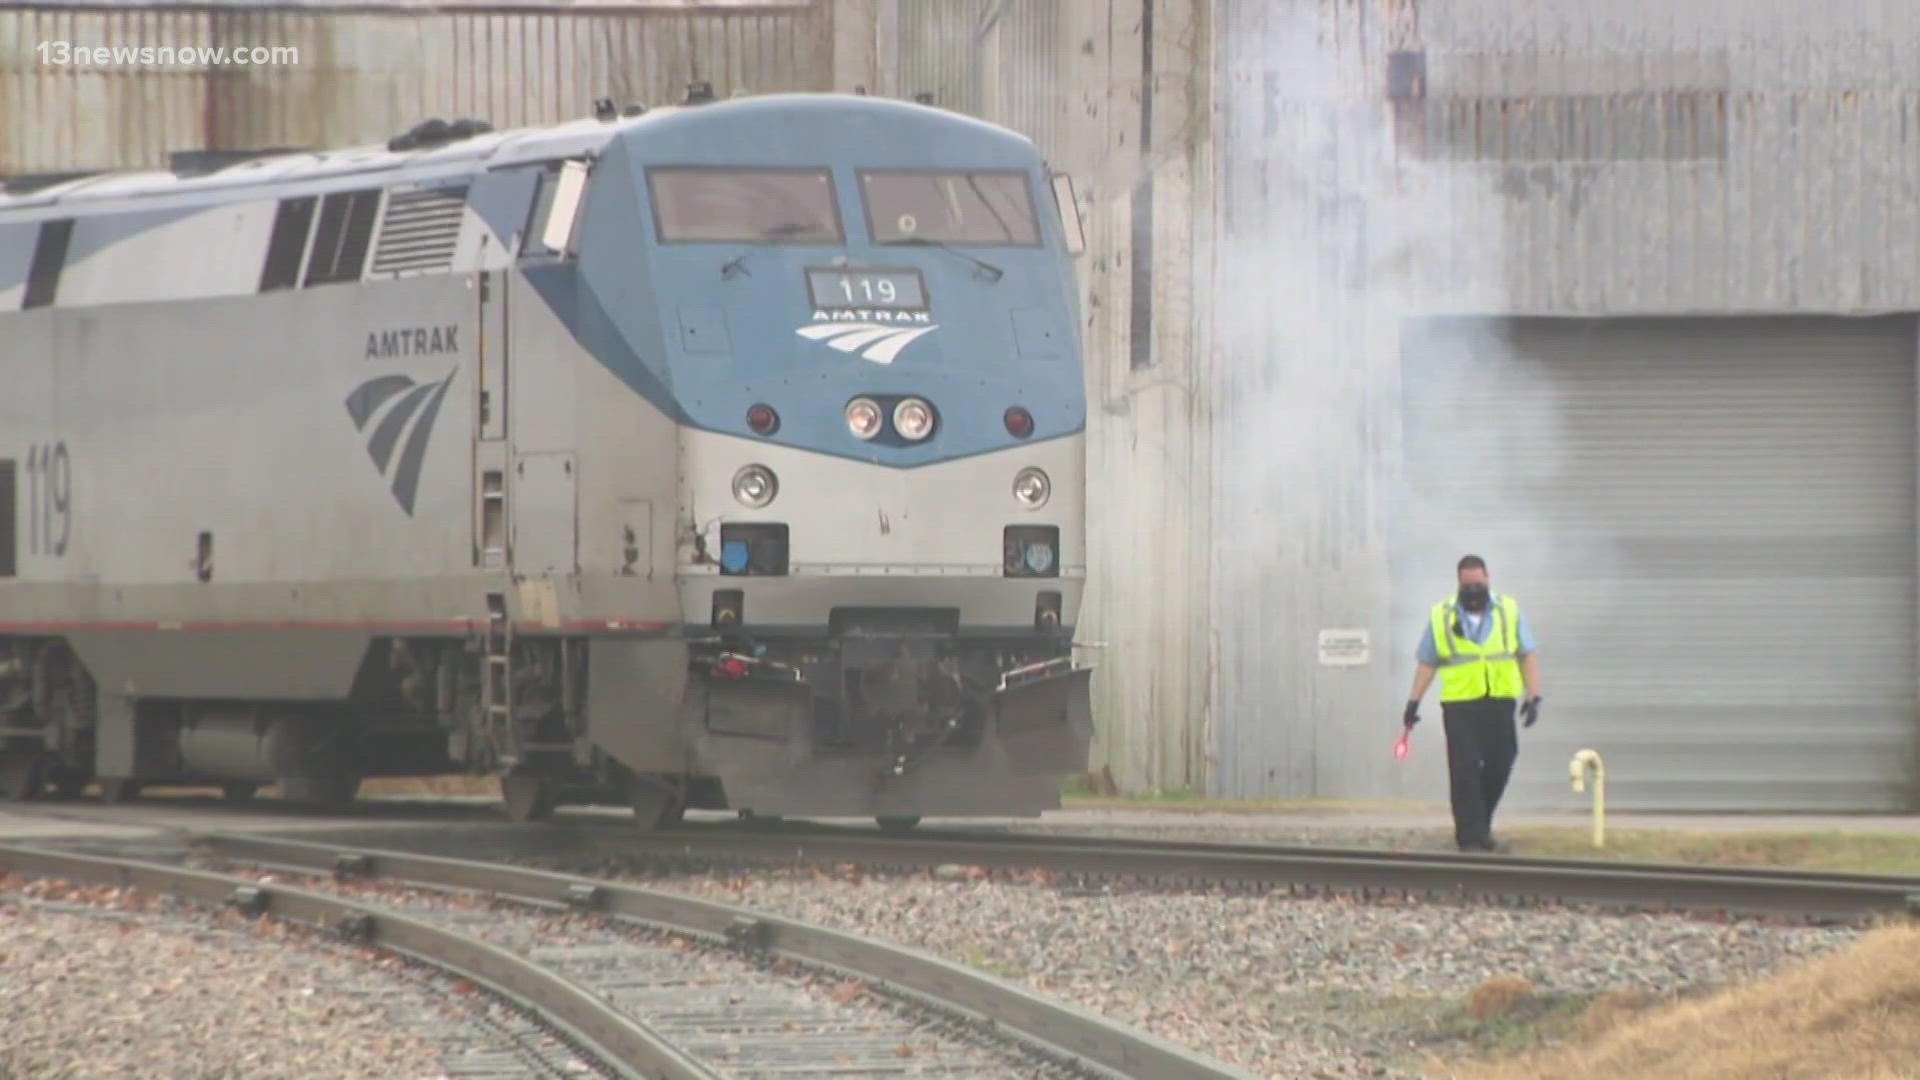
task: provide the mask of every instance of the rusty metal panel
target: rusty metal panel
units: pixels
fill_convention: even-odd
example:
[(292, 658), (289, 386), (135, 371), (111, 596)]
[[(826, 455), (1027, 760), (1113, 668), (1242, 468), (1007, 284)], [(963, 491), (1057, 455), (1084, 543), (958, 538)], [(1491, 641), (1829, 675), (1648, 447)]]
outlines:
[[(603, 5), (584, 13), (533, 5), (382, 5), (322, 14), (291, 6), (93, 10), (57, 4), (0, 10), (0, 168), (6, 174), (164, 165), (170, 150), (271, 146), (329, 146), (382, 141), (429, 117), (477, 117), (503, 128), (561, 121), (587, 115), (595, 98), (656, 104), (679, 100), (688, 81), (711, 81), (718, 94), (830, 89), (832, 74), (830, 19), (824, 0), (803, 3)], [(141, 63), (43, 63), (42, 41), (118, 49), (270, 47), (295, 50), (287, 62), (265, 66)]]

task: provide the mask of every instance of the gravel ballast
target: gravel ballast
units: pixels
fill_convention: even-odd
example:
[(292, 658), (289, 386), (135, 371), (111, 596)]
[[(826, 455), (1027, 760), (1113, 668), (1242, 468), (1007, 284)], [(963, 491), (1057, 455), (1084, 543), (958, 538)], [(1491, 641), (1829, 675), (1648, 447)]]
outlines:
[[(291, 924), (220, 911), (130, 890), (0, 874), (0, 1077), (41, 1080), (145, 1076), (212, 1078), (443, 1078), (521, 1056), (525, 1022), (464, 983), (431, 975), (386, 953), (332, 942)], [(576, 1062), (579, 1076), (595, 1074)]]
[[(300, 888), (340, 895), (425, 920), (522, 955), (596, 993), (720, 1075), (962, 1076), (1011, 1080), (1076, 1080), (1089, 1074), (930, 1013), (887, 1000), (861, 981), (780, 962), (766, 966), (738, 953), (597, 914), (546, 910), (473, 893), (422, 889), (389, 882), (342, 881), (298, 875), (290, 882)], [(246, 866), (221, 866), (220, 870), (273, 884), (284, 875)]]
[[(644, 884), (908, 944), (1026, 985), (1264, 1075), (1290, 1077), (1415, 1076), (1421, 1059), (1467, 1048), (1450, 1040), (1469, 995), (1491, 980), (1525, 979), (1531, 1009), (1576, 1008), (1588, 997), (1612, 990), (1665, 996), (1751, 978), (1787, 962), (1845, 946), (1859, 935), (1853, 928), (1788, 926), (1583, 911), (1170, 891), (1095, 892), (1057, 888), (1036, 874), (1031, 882), (996, 880), (976, 868), (945, 867), (930, 874), (887, 877), (793, 869), (632, 880)], [(556, 867), (605, 875), (607, 866)]]

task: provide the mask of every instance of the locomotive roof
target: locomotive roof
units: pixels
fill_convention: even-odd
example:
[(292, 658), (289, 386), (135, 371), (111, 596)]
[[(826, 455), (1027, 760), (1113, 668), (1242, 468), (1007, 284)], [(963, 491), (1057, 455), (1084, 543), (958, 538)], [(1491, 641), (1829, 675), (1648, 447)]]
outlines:
[(585, 119), (554, 126), (486, 132), (463, 139), (414, 149), (392, 151), (385, 143), (317, 151), (270, 153), (204, 172), (144, 171), (123, 170), (86, 175), (20, 193), (0, 192), (0, 211), (52, 206), (92, 205), (106, 201), (159, 199), (240, 188), (275, 188), (337, 178), (342, 180), (376, 174), (398, 180), (457, 174), (598, 150), (624, 129), (647, 122), (656, 112), (608, 121)]
[(207, 171), (129, 170), (93, 173), (10, 194), (0, 189), (0, 219), (21, 211), (25, 217), (41, 217), (33, 211), (125, 209), (220, 201), (236, 192), (259, 188), (276, 193), (289, 187), (324, 192), (334, 180), (344, 187), (376, 175), (385, 184), (430, 180), (598, 151), (624, 132), (666, 124), (692, 115), (730, 115), (771, 107), (858, 108), (868, 110), (914, 110), (934, 122), (994, 132), (1005, 138), (1027, 141), (1012, 131), (973, 118), (912, 103), (872, 97), (794, 93), (727, 99), (699, 105), (655, 107), (639, 115), (580, 119), (555, 125), (486, 132), (421, 148), (393, 150), (386, 143), (313, 151), (269, 152)]

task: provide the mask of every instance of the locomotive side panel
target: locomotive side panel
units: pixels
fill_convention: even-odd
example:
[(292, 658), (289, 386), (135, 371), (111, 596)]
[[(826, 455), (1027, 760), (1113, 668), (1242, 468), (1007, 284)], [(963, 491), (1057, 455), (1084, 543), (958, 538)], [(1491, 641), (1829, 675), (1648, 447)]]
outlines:
[(586, 630), (662, 630), (677, 614), (672, 555), (676, 524), (676, 426), (672, 416), (628, 387), (577, 339), (574, 327), (595, 324), (597, 299), (580, 295), (573, 267), (537, 269), (514, 283), (512, 305), (514, 384), (514, 450), (520, 453), (573, 452), (577, 580), (558, 597), (565, 620)]
[[(482, 588), (472, 579), (471, 492), (466, 478), (472, 411), (462, 376), (477, 310), (464, 280), (441, 278), (365, 287), (345, 286), (234, 298), (43, 310), (11, 315), (6, 369), (22, 392), (8, 395), (7, 419), (23, 454), (50, 457), (45, 503), (9, 597), (7, 618), (21, 628), (70, 635), (99, 680), (150, 696), (344, 698), (360, 651), (371, 634), (439, 625), (483, 613)], [(302, 639), (243, 658), (233, 652), (240, 635), (306, 623)]]

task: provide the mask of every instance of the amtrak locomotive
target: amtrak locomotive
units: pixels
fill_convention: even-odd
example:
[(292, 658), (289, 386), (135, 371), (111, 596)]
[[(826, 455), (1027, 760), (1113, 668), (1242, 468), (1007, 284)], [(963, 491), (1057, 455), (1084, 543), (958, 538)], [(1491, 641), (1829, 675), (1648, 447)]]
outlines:
[(925, 815), (1033, 814), (1058, 804), (1059, 778), (1087, 768), (1089, 674), (1070, 649), (1085, 573), (1081, 343), (1072, 257), (1081, 245), (1069, 187), (1018, 134), (929, 106), (860, 96), (777, 95), (719, 101), (699, 92), (677, 107), (612, 109), (557, 127), (496, 133), (478, 122), (429, 122), (381, 146), (339, 151), (176, 155), (173, 170), (15, 182), (0, 201), (0, 785), (15, 798), (72, 794), (94, 781), (111, 801), (156, 784), (218, 784), (237, 800), (270, 783), (306, 801), (350, 799), (365, 776), (497, 774), (511, 815), (534, 819), (567, 802), (626, 800), (649, 826), (701, 807), (768, 815), (867, 816), (902, 827)]

